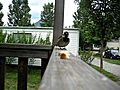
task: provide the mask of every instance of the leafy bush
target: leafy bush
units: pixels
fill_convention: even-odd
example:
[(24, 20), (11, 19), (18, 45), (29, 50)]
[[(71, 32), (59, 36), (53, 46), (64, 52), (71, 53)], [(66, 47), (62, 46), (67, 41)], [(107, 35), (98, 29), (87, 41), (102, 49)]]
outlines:
[(13, 34), (8, 34), (6, 43), (16, 43), (16, 40)]
[(3, 33), (3, 31), (4, 30), (0, 29), (0, 43), (5, 43), (6, 38), (7, 34), (7, 32)]
[(93, 52), (89, 50), (89, 51), (82, 50), (84, 51), (80, 50), (80, 54), (81, 60), (82, 60), (87, 63), (90, 64), (92, 64), (90, 63), (94, 60), (93, 53)]
[(41, 45), (51, 45), (50, 38), (50, 33), (48, 33), (45, 40), (40, 36), (42, 35), (39, 35), (39, 37), (36, 43), (36, 44)]
[(0, 43), (16, 43), (27, 44), (31, 44), (44, 45), (50, 45), (51, 44), (50, 39), (50, 33), (47, 34), (46, 39), (44, 39), (40, 36), (42, 35), (40, 34), (38, 39), (36, 35), (34, 36), (31, 35), (27, 36), (23, 30), (23, 32), (21, 35), (18, 31), (17, 34), (17, 36), (16, 36), (13, 34), (7, 34), (7, 32), (3, 33), (3, 30), (0, 30)]

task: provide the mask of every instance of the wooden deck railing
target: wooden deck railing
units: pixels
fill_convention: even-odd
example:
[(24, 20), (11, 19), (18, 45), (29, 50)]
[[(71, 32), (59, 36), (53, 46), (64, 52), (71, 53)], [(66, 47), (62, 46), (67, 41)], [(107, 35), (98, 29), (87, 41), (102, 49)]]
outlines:
[(39, 58), (43, 59), (41, 61), (42, 66), (41, 67), (41, 72), (43, 76), (43, 74), (45, 69), (51, 53), (52, 48), (50, 47), (52, 46), (47, 46), (31, 45), (26, 45), (10, 44), (0, 44), (0, 90), (5, 90), (5, 84), (4, 86), (5, 80), (5, 63), (6, 57), (18, 57), (18, 82), (17, 89), (20, 90), (27, 90), (27, 70), (28, 58), (30, 57)]
[(119, 86), (114, 82), (109, 79), (95, 70), (91, 67), (85, 63), (77, 57), (73, 56), (75, 55), (70, 54), (70, 58), (65, 60), (59, 58), (58, 53), (61, 51), (56, 48), (53, 51), (51, 56), (47, 67), (43, 77), (40, 85), (39, 90), (120, 90), (120, 86)]

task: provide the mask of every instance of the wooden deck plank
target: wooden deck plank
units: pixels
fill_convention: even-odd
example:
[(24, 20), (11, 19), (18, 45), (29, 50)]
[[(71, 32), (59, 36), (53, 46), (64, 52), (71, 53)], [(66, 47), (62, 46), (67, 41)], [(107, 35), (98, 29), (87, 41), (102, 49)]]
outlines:
[(67, 60), (61, 60), (58, 56), (58, 54), (59, 50), (54, 49), (49, 62), (46, 70), (40, 85), (39, 90), (120, 90), (120, 86), (119, 86), (114, 82), (109, 79), (92, 68), (77, 57), (76, 57), (71, 54), (69, 59)]

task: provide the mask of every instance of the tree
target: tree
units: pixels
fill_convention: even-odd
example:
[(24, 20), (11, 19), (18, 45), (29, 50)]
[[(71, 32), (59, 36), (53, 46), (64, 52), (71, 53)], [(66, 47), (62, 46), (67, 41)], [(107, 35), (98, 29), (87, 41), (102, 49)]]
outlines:
[(9, 5), (9, 9), (8, 18), (9, 22), (8, 23), (9, 26), (31, 26), (31, 22), (30, 24), (31, 19), (31, 15), (29, 14), (30, 10), (29, 6), (28, 5), (28, 0), (14, 0), (11, 2), (13, 3)]
[(120, 6), (120, 0), (111, 0), (112, 3), (111, 4), (112, 14), (114, 19), (112, 20), (114, 20), (113, 23), (114, 21), (113, 26), (114, 24), (113, 30), (114, 34), (113, 32), (113, 37), (111, 38), (116, 39), (118, 39), (120, 36), (120, 8), (119, 10)]
[[(116, 37), (117, 35), (117, 38), (120, 37), (120, 32), (119, 27), (120, 29), (120, 23), (119, 18), (120, 20), (120, 13), (119, 15), (120, 11), (119, 9), (120, 7), (120, 1), (118, 0), (74, 0), (77, 2), (78, 8), (77, 12), (74, 15), (75, 20), (74, 23), (75, 26), (79, 27), (82, 35), (81, 35), (83, 39), (82, 39), (85, 43), (87, 40), (91, 43), (94, 43), (96, 41), (100, 43), (101, 47), (100, 52), (101, 56), (101, 60), (100, 67), (103, 68), (103, 51), (105, 50), (107, 41), (111, 40), (111, 39)], [(91, 42), (92, 41), (94, 42)]]
[(120, 19), (120, 15), (116, 14), (120, 11), (118, 8), (119, 7), (120, 9), (120, 1), (116, 0), (91, 0), (91, 4), (90, 2), (91, 8), (90, 7), (91, 11), (91, 15), (92, 19), (96, 25), (98, 37), (100, 40), (101, 45), (100, 54), (101, 58), (100, 56), (101, 60), (100, 67), (103, 68), (103, 53), (106, 47), (107, 41), (112, 39), (112, 38), (115, 33), (114, 30), (115, 32), (115, 28), (117, 32), (120, 32), (119, 30), (120, 29), (115, 26), (120, 26), (116, 19), (118, 19), (118, 16)]
[(43, 11), (41, 11), (41, 21), (40, 19), (41, 23), (40, 25), (43, 27), (53, 27), (54, 21), (54, 7), (53, 3), (47, 3), (49, 4), (45, 4), (43, 7)]
[(0, 26), (3, 26), (3, 23), (2, 18), (4, 15), (1, 11), (3, 7), (2, 3), (0, 1)]
[(78, 5), (76, 13), (75, 11), (73, 16), (75, 20), (73, 21), (74, 25), (72, 25), (76, 28), (80, 28), (80, 45), (81, 49), (83, 49), (87, 46), (85, 45), (90, 45), (91, 46), (93, 42), (92, 33), (91, 32), (94, 28), (94, 24), (91, 19), (90, 14), (90, 4), (89, 6), (90, 1), (88, 0), (84, 0), (78, 1), (80, 0), (75, 0), (75, 1), (77, 4)]

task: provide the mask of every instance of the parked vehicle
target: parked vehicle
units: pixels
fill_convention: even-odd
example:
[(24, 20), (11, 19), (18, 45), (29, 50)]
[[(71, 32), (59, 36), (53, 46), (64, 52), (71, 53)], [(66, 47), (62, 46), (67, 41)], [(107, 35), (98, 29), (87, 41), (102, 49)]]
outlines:
[(119, 51), (115, 49), (107, 49), (109, 50), (105, 50), (104, 56), (105, 58), (116, 59), (120, 59)]

